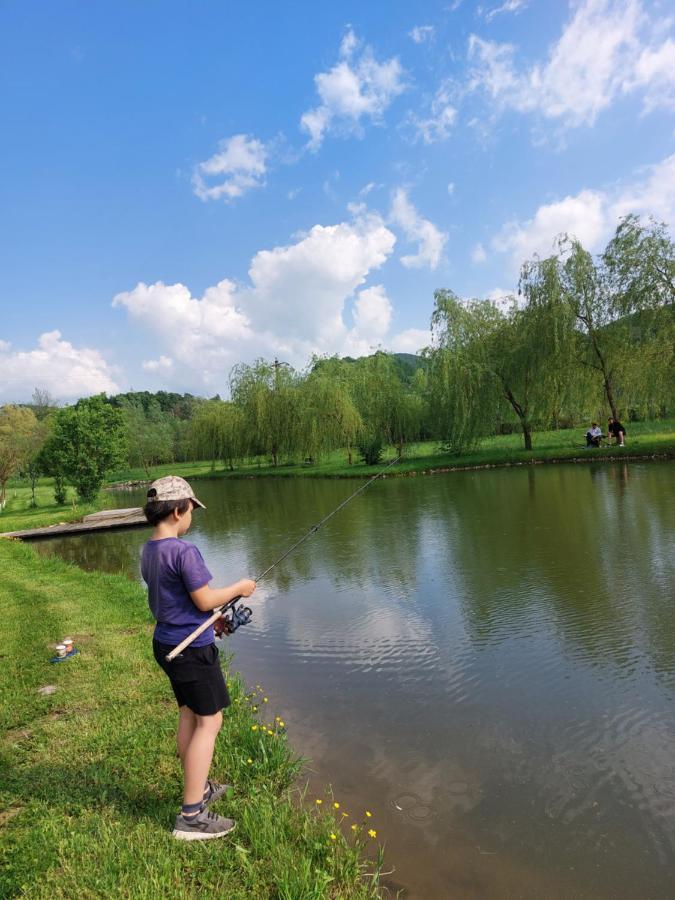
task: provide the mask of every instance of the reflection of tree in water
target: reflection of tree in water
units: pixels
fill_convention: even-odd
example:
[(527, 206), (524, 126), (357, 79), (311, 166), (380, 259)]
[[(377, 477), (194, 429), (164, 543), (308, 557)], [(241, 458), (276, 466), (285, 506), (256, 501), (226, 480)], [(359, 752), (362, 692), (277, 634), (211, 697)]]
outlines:
[[(308, 581), (323, 574), (338, 586), (362, 579), (377, 580), (398, 589), (408, 588), (415, 580), (416, 522), (398, 496), (406, 480), (388, 481), (386, 486), (375, 484), (342, 510), (267, 577), (266, 582), (286, 591), (296, 580)], [(359, 485), (355, 480), (281, 479), (260, 479), (225, 483), (207, 482), (200, 491), (208, 508), (197, 524), (200, 532), (225, 544), (231, 539), (245, 546), (251, 572), (261, 572), (314, 525), (346, 499)]]
[(103, 533), (96, 533), (65, 537), (33, 542), (31, 546), (41, 555), (55, 555), (88, 571), (97, 570), (117, 574), (121, 574), (134, 578), (139, 577), (140, 554), (141, 545), (148, 537), (150, 531), (140, 528), (130, 530), (110, 531)]
[[(573, 655), (598, 660), (608, 653), (623, 668), (635, 654), (634, 646), (644, 632), (641, 617), (663, 619), (663, 596), (656, 590), (645, 535), (666, 535), (665, 506), (644, 495), (642, 483), (637, 479), (627, 482), (625, 468), (604, 467), (601, 471), (590, 465), (588, 480), (578, 468), (562, 466), (554, 468), (478, 473), (473, 477), (453, 479), (452, 502), (461, 519), (461, 541), (453, 521), (439, 517), (439, 523), (447, 528), (448, 543), (453, 549), (452, 565), (462, 574), (464, 619), (470, 634), (477, 643), (505, 639), (554, 617), (558, 632), (569, 641)], [(655, 654), (654, 639), (672, 648), (673, 629), (667, 635), (651, 633), (646, 651)], [(439, 504), (446, 504), (447, 487), (436, 495)], [(659, 479), (647, 479), (653, 490), (658, 491)], [(633, 591), (626, 591), (627, 582), (635, 585)]]

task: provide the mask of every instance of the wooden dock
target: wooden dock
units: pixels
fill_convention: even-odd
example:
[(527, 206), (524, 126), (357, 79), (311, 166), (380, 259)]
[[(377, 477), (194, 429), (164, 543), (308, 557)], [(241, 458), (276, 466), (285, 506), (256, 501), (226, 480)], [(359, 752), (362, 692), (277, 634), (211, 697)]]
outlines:
[(60, 523), (49, 526), (0, 534), (0, 538), (17, 538), (25, 541), (43, 539), (60, 536), (90, 533), (98, 531), (144, 526), (149, 527), (141, 508), (114, 509), (104, 510), (86, 516), (78, 522), (66, 523)]

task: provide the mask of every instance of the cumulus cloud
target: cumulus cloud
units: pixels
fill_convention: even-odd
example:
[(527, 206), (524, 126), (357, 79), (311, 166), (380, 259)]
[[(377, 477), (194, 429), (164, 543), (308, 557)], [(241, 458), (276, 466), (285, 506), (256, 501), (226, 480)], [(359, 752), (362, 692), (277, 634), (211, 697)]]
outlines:
[(153, 373), (161, 373), (166, 374), (173, 371), (173, 359), (162, 354), (157, 360), (146, 360), (142, 362), (142, 368), (146, 371)]
[(404, 72), (398, 59), (394, 57), (381, 63), (377, 62), (371, 49), (366, 46), (359, 53), (359, 43), (353, 31), (349, 29), (343, 39), (340, 47), (339, 60), (329, 71), (318, 73), (314, 80), (320, 102), (318, 106), (305, 112), (301, 118), (301, 129), (309, 134), (310, 139), (307, 146), (315, 152), (320, 147), (327, 133), (363, 134), (362, 120), (380, 123), (386, 110), (394, 99), (405, 90)]
[(230, 202), (255, 187), (259, 187), (264, 184), (268, 151), (265, 145), (259, 139), (243, 134), (239, 134), (223, 140), (219, 144), (218, 151), (208, 159), (197, 164), (193, 171), (192, 183), (194, 193), (203, 201), (223, 199)]
[(391, 338), (388, 343), (389, 348), (394, 352), (417, 353), (426, 347), (430, 346), (432, 342), (432, 337), (430, 329), (417, 329), (411, 328), (398, 333)]
[(650, 110), (659, 105), (673, 105), (675, 90), (674, 46), (672, 41), (659, 42), (657, 24), (649, 19), (638, 0), (581, 0), (559, 38), (550, 48), (547, 59), (530, 67), (519, 65), (517, 48), (512, 45), (485, 40), (473, 34), (469, 41), (469, 58), (474, 64), (469, 81), (468, 90), (480, 90), (491, 99), (494, 111), (512, 109), (522, 113), (536, 113), (569, 127), (593, 124), (599, 114), (620, 96), (639, 89), (643, 91), (645, 109)]
[(529, 220), (507, 222), (492, 241), (493, 248), (498, 251), (511, 254), (513, 267), (517, 270), (524, 261), (536, 255), (545, 256), (552, 254), (556, 235), (565, 232), (575, 235), (589, 251), (598, 251), (611, 236), (620, 218), (630, 213), (654, 217), (671, 223), (675, 222), (675, 154), (658, 163), (642, 170), (632, 183), (616, 185), (607, 190), (585, 189), (574, 195), (540, 206)]
[(487, 257), (487, 254), (482, 244), (483, 243), (478, 242), (473, 248), (471, 252), (471, 259), (474, 264), (480, 264), (486, 261)]
[(63, 340), (60, 331), (56, 330), (41, 334), (37, 347), (31, 350), (12, 350), (11, 345), (4, 341), (0, 343), (0, 396), (8, 400), (28, 399), (26, 392), (36, 387), (47, 389), (53, 395), (63, 400), (67, 400), (104, 392), (109, 393), (119, 392), (119, 388), (114, 380), (112, 369), (98, 350), (90, 348), (76, 348), (70, 342)]
[(392, 306), (383, 285), (375, 285), (359, 292), (354, 305), (353, 316), (357, 333), (365, 339), (376, 341), (382, 340), (389, 330), (392, 316)]
[(426, 144), (431, 144), (445, 139), (449, 136), (457, 116), (457, 111), (451, 102), (451, 83), (447, 80), (439, 88), (429, 105), (427, 116), (421, 116), (410, 110), (403, 124), (412, 128), (415, 140), (421, 140)]
[(402, 229), (408, 241), (418, 243), (418, 252), (413, 255), (408, 255), (401, 257), (401, 263), (408, 268), (419, 268), (427, 266), (431, 269), (436, 269), (441, 259), (444, 246), (447, 240), (447, 234), (441, 231), (430, 221), (420, 215), (408, 198), (407, 191), (403, 188), (399, 188), (395, 191), (392, 201), (390, 216), (391, 221)]
[[(174, 358), (197, 373), (204, 385), (221, 384), (233, 363), (266, 355), (280, 355), (294, 365), (304, 365), (312, 353), (344, 352), (357, 346), (363, 353), (387, 333), (391, 320), (391, 305), (381, 284), (358, 291), (371, 273), (381, 267), (393, 251), (396, 237), (379, 216), (355, 206), (353, 220), (328, 226), (316, 225), (293, 243), (257, 252), (250, 263), (248, 284), (238, 286), (226, 279), (206, 290), (201, 298), (195, 298), (184, 284), (138, 284), (133, 290), (116, 295), (112, 305), (126, 309), (131, 320), (148, 330)], [(145, 364), (158, 374), (168, 370), (168, 355)], [(353, 309), (354, 326), (349, 329), (344, 320), (346, 303), (357, 293)]]
[(435, 27), (430, 25), (425, 25), (421, 26), (415, 26), (409, 33), (409, 35), (416, 44), (421, 44), (432, 39), (434, 35)]

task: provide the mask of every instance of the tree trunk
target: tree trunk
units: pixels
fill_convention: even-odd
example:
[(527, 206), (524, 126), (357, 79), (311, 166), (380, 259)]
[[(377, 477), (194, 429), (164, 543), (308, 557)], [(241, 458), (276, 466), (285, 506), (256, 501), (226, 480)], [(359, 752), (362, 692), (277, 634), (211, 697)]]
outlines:
[(603, 370), (603, 380), (605, 393), (612, 415), (615, 420), (619, 419), (616, 404), (614, 399), (610, 376)]
[(523, 433), (524, 439), (524, 447), (526, 451), (532, 450), (531, 425), (528, 420), (527, 409), (527, 405), (523, 406), (517, 402), (511, 390), (504, 380), (502, 379), (505, 397), (511, 405), (519, 419)]
[(347, 449), (348, 449), (348, 465), (352, 466), (352, 460), (353, 462), (352, 455), (352, 450), (350, 445)]

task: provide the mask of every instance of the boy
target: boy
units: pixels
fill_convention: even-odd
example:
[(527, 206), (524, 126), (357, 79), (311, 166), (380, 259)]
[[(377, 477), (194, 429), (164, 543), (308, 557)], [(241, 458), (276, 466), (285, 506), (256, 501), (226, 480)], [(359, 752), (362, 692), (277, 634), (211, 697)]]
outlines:
[(222, 837), (235, 829), (234, 821), (214, 814), (206, 807), (225, 793), (229, 787), (209, 780), (208, 776), (216, 739), (222, 723), (222, 712), (230, 703), (219, 660), (213, 629), (209, 628), (171, 662), (166, 662), (165, 656), (210, 615), (211, 611), (238, 596), (249, 597), (257, 587), (253, 580), (243, 579), (227, 587), (212, 590), (208, 583), (213, 578), (196, 546), (180, 539), (190, 528), (193, 508), (205, 506), (195, 496), (188, 482), (177, 476), (166, 476), (153, 482), (148, 491), (144, 514), (154, 529), (142, 552), (141, 571), (148, 588), (149, 605), (156, 621), (153, 643), (155, 659), (168, 676), (179, 708), (177, 745), (184, 776), (183, 806), (175, 821), (173, 837), (183, 840), (204, 840)]

